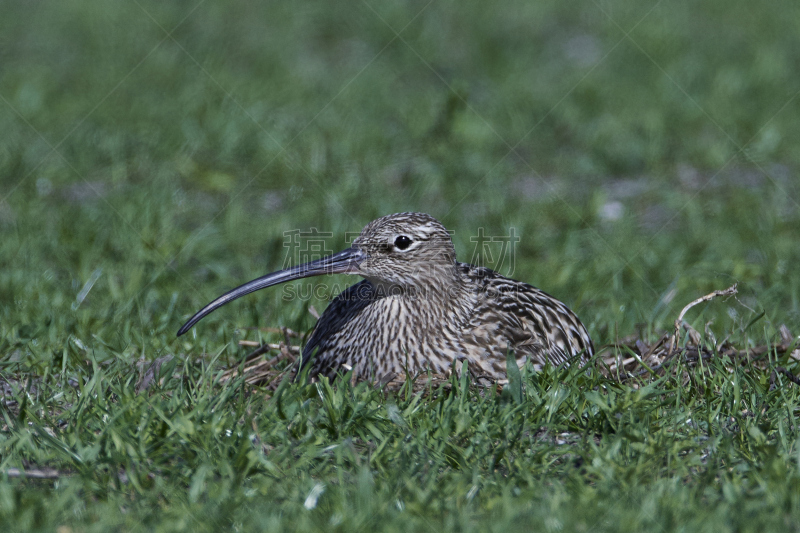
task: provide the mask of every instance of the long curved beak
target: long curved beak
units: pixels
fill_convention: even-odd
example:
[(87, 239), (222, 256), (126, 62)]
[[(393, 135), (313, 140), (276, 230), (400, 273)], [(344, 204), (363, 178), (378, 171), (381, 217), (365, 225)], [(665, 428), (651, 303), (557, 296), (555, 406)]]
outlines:
[(220, 307), (240, 297), (265, 288), (286, 282), (318, 275), (343, 273), (354, 274), (359, 273), (359, 264), (366, 258), (366, 254), (357, 248), (352, 247), (338, 253), (295, 267), (269, 274), (244, 284), (220, 296), (205, 306), (187, 321), (178, 331), (177, 336), (183, 335), (205, 316)]

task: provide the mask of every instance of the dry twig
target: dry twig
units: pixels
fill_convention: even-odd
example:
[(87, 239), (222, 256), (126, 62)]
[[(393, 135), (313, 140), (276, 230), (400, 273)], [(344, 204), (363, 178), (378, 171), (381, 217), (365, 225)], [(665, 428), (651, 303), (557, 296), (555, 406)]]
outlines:
[(28, 468), (24, 470), (18, 469), (20, 468), (10, 467), (2, 473), (11, 478), (18, 478), (22, 477), (34, 479), (58, 479), (62, 477), (70, 475), (69, 473), (59, 471), (53, 468)]
[(684, 307), (675, 321), (674, 326), (674, 333), (670, 345), (670, 352), (674, 351), (677, 346), (681, 325), (684, 324), (683, 319), (686, 313), (693, 307), (701, 303), (712, 300), (717, 297), (728, 296), (734, 295), (738, 293), (738, 284), (737, 283), (724, 290), (718, 290), (708, 294), (691, 302)]

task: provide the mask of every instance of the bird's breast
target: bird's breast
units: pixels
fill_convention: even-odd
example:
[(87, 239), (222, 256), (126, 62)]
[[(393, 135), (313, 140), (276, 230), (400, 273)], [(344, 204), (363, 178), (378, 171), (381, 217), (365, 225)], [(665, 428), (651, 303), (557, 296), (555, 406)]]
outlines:
[[(427, 370), (437, 373), (446, 372), (454, 359), (460, 359), (462, 347), (460, 325), (462, 312), (440, 302), (401, 295), (393, 295), (374, 300), (351, 309), (346, 320), (337, 321), (336, 327), (329, 329), (319, 343), (314, 365), (316, 371), (330, 375), (334, 374), (343, 366), (350, 368), (360, 377), (379, 378), (391, 372), (398, 374), (408, 372), (415, 373)], [(317, 328), (326, 328), (324, 314)]]

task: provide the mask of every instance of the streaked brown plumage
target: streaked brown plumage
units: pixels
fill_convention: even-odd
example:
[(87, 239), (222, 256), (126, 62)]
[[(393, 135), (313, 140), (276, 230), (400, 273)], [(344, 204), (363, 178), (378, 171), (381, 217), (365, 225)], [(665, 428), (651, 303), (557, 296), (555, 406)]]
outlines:
[(187, 322), (177, 334), (183, 334), (205, 315), (235, 298), (262, 288), (295, 279), (327, 273), (349, 273), (366, 278), (339, 294), (321, 316), (303, 352), (303, 363), (312, 363), (311, 374), (332, 376), (351, 367), (357, 379), (379, 379), (389, 373), (447, 373), (455, 360), (468, 362), (471, 373), (493, 379), (505, 379), (507, 352), (513, 352), (520, 366), (528, 359), (538, 368), (548, 361), (556, 365), (579, 359), (583, 361), (593, 354), (593, 345), (586, 328), (566, 305), (531, 285), (504, 277), (489, 269), (458, 262), (450, 236), (442, 224), (429, 215), (420, 213), (400, 213), (382, 217), (367, 225), (349, 249), (317, 261), (265, 276), (233, 290), (210, 303)]

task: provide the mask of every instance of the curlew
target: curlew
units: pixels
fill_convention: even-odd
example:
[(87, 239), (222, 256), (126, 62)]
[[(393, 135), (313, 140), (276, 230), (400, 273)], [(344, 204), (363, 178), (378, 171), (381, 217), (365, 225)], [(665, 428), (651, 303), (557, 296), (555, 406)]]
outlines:
[(448, 373), (454, 361), (467, 361), (471, 374), (493, 380), (506, 378), (507, 355), (512, 352), (520, 366), (530, 360), (537, 369), (548, 362), (554, 365), (584, 362), (593, 354), (592, 341), (584, 325), (564, 303), (528, 284), (507, 278), (490, 269), (458, 262), (450, 235), (442, 224), (429, 215), (420, 213), (400, 213), (382, 217), (369, 223), (348, 249), (321, 259), (264, 276), (231, 290), (206, 305), (181, 327), (177, 335), (184, 334), (206, 315), (236, 298), (273, 285), (321, 274), (353, 274), (365, 278), (336, 296), (319, 319), (303, 351), (301, 366), (311, 364), (311, 376), (325, 375), (330, 377), (351, 368), (356, 379), (377, 380), (391, 374)]

